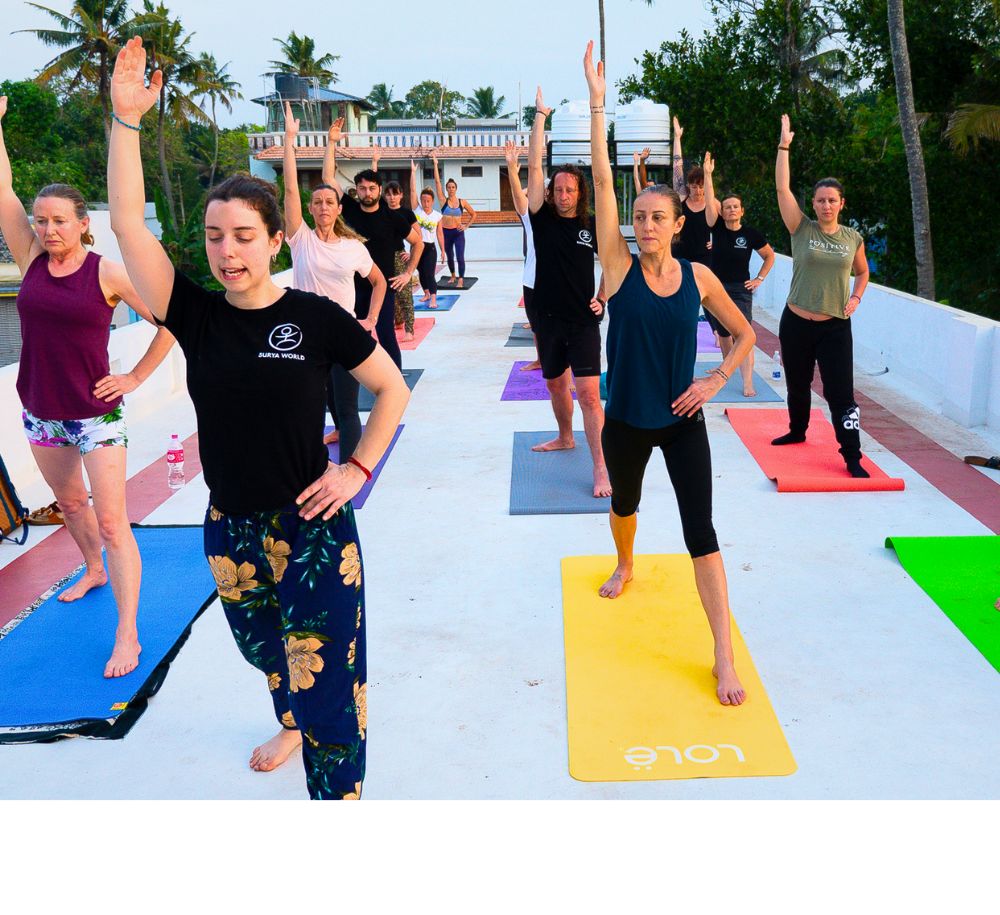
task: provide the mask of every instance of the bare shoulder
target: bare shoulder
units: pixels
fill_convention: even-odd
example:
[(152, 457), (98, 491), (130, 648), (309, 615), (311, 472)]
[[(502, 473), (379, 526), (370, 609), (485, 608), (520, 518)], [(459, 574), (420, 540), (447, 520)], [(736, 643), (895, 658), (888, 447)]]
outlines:
[(99, 263), (99, 279), (101, 286), (109, 305), (114, 306), (123, 298), (127, 297), (128, 293), (133, 288), (125, 266), (121, 263), (102, 256)]
[(690, 262), (693, 275), (701, 297), (704, 300), (706, 296), (720, 285), (719, 280), (710, 268), (698, 262)]

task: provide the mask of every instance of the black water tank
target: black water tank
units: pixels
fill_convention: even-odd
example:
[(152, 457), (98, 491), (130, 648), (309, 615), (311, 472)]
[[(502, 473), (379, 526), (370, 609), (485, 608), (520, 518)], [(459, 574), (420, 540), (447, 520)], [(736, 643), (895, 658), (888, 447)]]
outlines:
[(305, 81), (298, 76), (293, 74), (275, 74), (275, 91), (281, 99), (296, 100), (304, 98), (306, 86)]

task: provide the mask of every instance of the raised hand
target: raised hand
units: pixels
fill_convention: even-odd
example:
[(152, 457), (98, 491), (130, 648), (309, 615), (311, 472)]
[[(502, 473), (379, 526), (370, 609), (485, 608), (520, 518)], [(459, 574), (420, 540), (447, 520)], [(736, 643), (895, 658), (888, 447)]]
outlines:
[(381, 157), (381, 150), (379, 146), (374, 146), (372, 154), (372, 170), (377, 171), (378, 169), (378, 164)]
[(342, 117), (334, 120), (328, 131), (328, 142), (332, 144), (338, 143), (342, 138), (345, 119)]
[(544, 103), (542, 91), (539, 85), (536, 90), (535, 108), (536, 112), (541, 114), (546, 117), (547, 117), (551, 114), (553, 109), (545, 106)]
[(433, 147), (430, 152), (429, 156), (434, 163), (436, 163), (438, 158), (438, 152), (437, 147)]
[(781, 115), (781, 129), (780, 146), (790, 146), (791, 143), (794, 137), (794, 133), (791, 129), (789, 116), (786, 114)]
[(293, 117), (290, 102), (285, 101), (284, 109), (285, 121), (285, 127), (284, 131), (286, 139), (293, 140), (296, 138), (299, 131), (300, 121)]
[(703, 162), (703, 170), (706, 176), (714, 174), (714, 160), (710, 152), (706, 151)]
[(590, 93), (591, 102), (603, 103), (606, 91), (606, 83), (604, 73), (604, 62), (599, 60), (595, 69), (592, 58), (594, 43), (592, 39), (588, 44), (584, 57), (584, 69)]
[(508, 139), (505, 143), (504, 152), (505, 158), (509, 169), (516, 169), (518, 165), (518, 160), (519, 156), (517, 147), (513, 140)]
[(641, 161), (645, 161), (651, 154), (651, 150), (650, 147), (645, 147), (639, 155)]
[(121, 120), (136, 121), (157, 103), (163, 83), (162, 71), (158, 70), (154, 72), (147, 87), (145, 79), (146, 60), (147, 56), (140, 37), (132, 37), (122, 48), (117, 56), (111, 83), (111, 95), (113, 111)]
[(673, 128), (674, 135), (677, 140), (681, 140), (683, 133), (683, 129), (680, 124), (676, 116), (672, 118)]
[(634, 166), (638, 166), (641, 160), (640, 153), (638, 152), (633, 152), (633, 160)]

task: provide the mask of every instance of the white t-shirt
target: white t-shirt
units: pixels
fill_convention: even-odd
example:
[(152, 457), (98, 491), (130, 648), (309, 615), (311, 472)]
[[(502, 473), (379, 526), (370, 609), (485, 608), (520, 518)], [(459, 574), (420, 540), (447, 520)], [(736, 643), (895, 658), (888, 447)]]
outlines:
[(420, 205), (413, 211), (420, 229), (422, 240), (425, 244), (435, 244), (437, 236), (436, 230), (438, 225), (442, 218), (442, 214), (433, 208), (429, 214), (425, 212)]
[(533, 236), (529, 213), (525, 213), (519, 217), (526, 234), (527, 250), (523, 274), (523, 286), (533, 289), (535, 280), (535, 252), (533, 240)]
[(325, 242), (303, 221), (296, 233), (286, 239), (292, 252), (293, 272), (293, 288), (325, 296), (338, 304), (350, 313), (354, 314), (355, 296), (354, 278), (356, 273), (366, 278), (371, 271), (374, 263), (365, 245), (356, 239), (341, 238), (336, 242)]

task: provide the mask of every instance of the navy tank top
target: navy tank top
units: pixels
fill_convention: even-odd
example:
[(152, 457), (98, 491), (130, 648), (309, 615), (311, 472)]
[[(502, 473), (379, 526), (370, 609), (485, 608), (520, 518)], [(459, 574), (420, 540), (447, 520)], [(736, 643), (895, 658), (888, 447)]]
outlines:
[(678, 291), (669, 296), (659, 296), (648, 287), (637, 256), (633, 254), (631, 267), (620, 288), (608, 301), (609, 327), (607, 337), (607, 390), (606, 415), (637, 428), (658, 429), (671, 425), (684, 418), (673, 414), (671, 404), (693, 383), (696, 354), (700, 296), (690, 261), (679, 259), (682, 277)]

